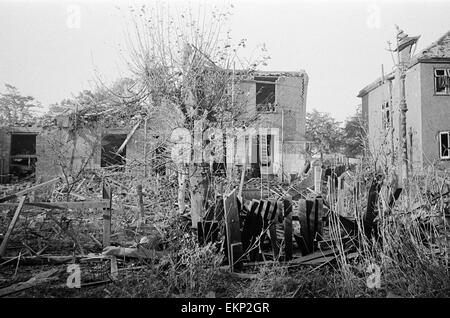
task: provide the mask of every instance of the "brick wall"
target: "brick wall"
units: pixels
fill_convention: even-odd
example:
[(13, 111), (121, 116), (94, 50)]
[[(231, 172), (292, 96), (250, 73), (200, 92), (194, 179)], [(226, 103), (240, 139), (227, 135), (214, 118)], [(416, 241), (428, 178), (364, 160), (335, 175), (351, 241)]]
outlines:
[[(73, 135), (65, 128), (53, 128), (46, 129), (36, 137), (36, 150), (38, 158), (36, 165), (36, 176), (42, 178), (42, 180), (47, 180), (62, 173), (63, 169), (66, 173), (70, 171), (70, 163), (75, 143)], [(86, 169), (94, 169), (100, 167), (100, 135), (97, 129), (82, 129), (77, 133), (76, 144), (72, 166), (72, 173), (78, 172), (87, 160)]]

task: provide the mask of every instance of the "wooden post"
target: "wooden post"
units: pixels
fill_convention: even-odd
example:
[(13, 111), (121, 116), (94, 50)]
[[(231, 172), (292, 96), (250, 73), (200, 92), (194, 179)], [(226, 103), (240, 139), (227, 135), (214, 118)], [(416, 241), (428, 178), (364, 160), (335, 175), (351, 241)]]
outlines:
[(240, 268), (242, 264), (242, 260), (240, 260), (243, 253), (241, 238), (239, 216), (239, 212), (237, 206), (237, 201), (236, 192), (234, 189), (230, 194), (224, 197), (224, 205), (225, 219), (226, 231), (227, 243), (228, 259), (230, 266), (231, 271), (234, 272), (234, 270)]
[(146, 179), (148, 174), (147, 171), (147, 116), (144, 121), (144, 145), (143, 149), (144, 153), (144, 176)]
[(58, 177), (40, 184), (35, 185), (31, 187), (17, 192), (11, 195), (10, 195), (0, 198), (0, 203), (8, 201), (24, 195), (34, 191), (48, 185), (50, 185), (60, 180), (60, 177)]
[(142, 185), (140, 184), (138, 185), (137, 186), (138, 205), (138, 207), (139, 209), (136, 214), (136, 220), (144, 220), (144, 207), (143, 202)]
[(111, 188), (107, 185), (105, 181), (103, 181), (102, 186), (102, 196), (104, 200), (109, 200), (110, 204), (109, 203), (109, 208), (104, 208), (103, 211), (103, 247), (106, 247), (110, 245), (111, 228), (112, 204), (112, 192)]
[(330, 209), (333, 211), (332, 196), (332, 180), (331, 176), (328, 176), (327, 180), (328, 190), (327, 188), (328, 192), (327, 191), (328, 199), (327, 197), (330, 207)]
[(285, 251), (285, 261), (288, 261), (292, 259), (293, 251), (293, 239), (292, 216), (292, 197), (290, 196), (285, 196), (284, 201), (283, 199), (284, 211), (284, 229)]
[(21, 211), (26, 198), (26, 196), (22, 196), (20, 199), (19, 204), (16, 210), (12, 220), (10, 224), (9, 225), (7, 232), (0, 246), (0, 258), (3, 257), (6, 250), (6, 246), (13, 229), (18, 219), (19, 215)]
[(320, 194), (321, 193), (322, 175), (322, 170), (320, 166), (314, 166), (314, 190), (315, 192)]
[(338, 179), (337, 198), (337, 214), (338, 214), (342, 215), (344, 207), (344, 195), (343, 197), (344, 192), (342, 190), (343, 184), (342, 180), (342, 176), (339, 176)]

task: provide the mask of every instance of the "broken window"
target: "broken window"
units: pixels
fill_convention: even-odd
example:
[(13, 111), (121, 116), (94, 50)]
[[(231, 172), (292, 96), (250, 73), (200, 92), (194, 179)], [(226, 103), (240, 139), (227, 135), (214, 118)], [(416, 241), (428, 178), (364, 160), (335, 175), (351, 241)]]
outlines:
[(102, 138), (101, 147), (101, 167), (120, 166), (125, 165), (126, 151), (126, 145), (120, 153), (117, 153), (127, 136), (126, 134), (112, 134), (110, 135), (106, 135)]
[(450, 94), (450, 69), (435, 69), (434, 71), (435, 87), (435, 93), (438, 94)]
[(12, 134), (11, 137), (10, 162), (10, 173), (19, 178), (19, 180), (28, 176), (32, 175), (35, 171), (35, 167), (37, 158), (36, 153), (36, 134)]
[(440, 159), (450, 159), (450, 132), (440, 132), (439, 135), (439, 143), (440, 155)]
[(166, 165), (165, 167), (167, 160), (167, 149), (165, 144), (160, 144), (160, 145), (156, 147), (153, 159), (152, 161), (153, 161), (154, 172), (159, 175), (166, 175)]
[(383, 130), (386, 130), (390, 128), (391, 118), (391, 116), (389, 106), (389, 102), (386, 102), (382, 104), (382, 126)]
[(276, 77), (255, 77), (256, 85), (256, 105), (257, 111), (275, 111), (275, 83), (278, 78)]

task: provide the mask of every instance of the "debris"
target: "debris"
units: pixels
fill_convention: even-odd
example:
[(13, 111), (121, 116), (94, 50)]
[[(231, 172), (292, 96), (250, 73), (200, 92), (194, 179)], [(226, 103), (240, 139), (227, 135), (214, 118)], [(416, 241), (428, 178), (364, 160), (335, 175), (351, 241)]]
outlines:
[(228, 259), (230, 266), (232, 272), (241, 267), (242, 262), (241, 258), (243, 253), (243, 249), (241, 239), (239, 215), (237, 204), (236, 190), (233, 190), (230, 194), (224, 197), (224, 203), (226, 227), (227, 247), (228, 255)]
[(141, 122), (140, 120), (132, 129), (122, 144), (116, 152), (116, 154), (120, 154), (126, 146), (130, 140), (139, 126)]
[(24, 195), (34, 191), (45, 186), (53, 184), (61, 179), (58, 177), (51, 180), (36, 185), (28, 188), (24, 190), (17, 192), (11, 195), (5, 196), (7, 197), (0, 198), (0, 203), (8, 201)]
[(111, 256), (110, 262), (111, 264), (111, 276), (112, 280), (117, 280), (118, 278), (118, 273), (117, 260), (115, 256)]
[(123, 257), (143, 259), (153, 259), (165, 254), (163, 252), (154, 250), (150, 250), (139, 246), (134, 248), (130, 247), (121, 247), (109, 246), (103, 249), (102, 255), (109, 256)]
[(0, 259), (4, 256), (9, 238), (15, 226), (24, 203), (26, 198), (26, 196), (22, 196), (13, 218), (9, 226), (6, 234), (0, 246)]
[(52, 274), (53, 275), (59, 271), (59, 269), (55, 268), (39, 273), (31, 278), (27, 281), (18, 283), (8, 287), (0, 289), (0, 297), (3, 297), (10, 294), (18, 292), (36, 286), (40, 284), (59, 279), (56, 277), (52, 277)]

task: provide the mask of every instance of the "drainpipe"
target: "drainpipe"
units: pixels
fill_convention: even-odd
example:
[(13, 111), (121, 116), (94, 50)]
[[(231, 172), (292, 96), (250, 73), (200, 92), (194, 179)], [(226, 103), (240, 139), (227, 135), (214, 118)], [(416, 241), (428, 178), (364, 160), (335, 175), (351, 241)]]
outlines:
[[(406, 34), (397, 26), (397, 47), (396, 49), (398, 57), (398, 66), (400, 73), (400, 96), (401, 134), (402, 163), (402, 186), (406, 191), (408, 188), (409, 166), (407, 147), (407, 134), (406, 115), (407, 109), (405, 85), (406, 69), (410, 61), (412, 46), (416, 43), (420, 36), (410, 37)], [(407, 208), (409, 208), (409, 197), (407, 194)]]
[(407, 185), (409, 174), (408, 164), (407, 145), (407, 128), (406, 119), (407, 107), (405, 89), (405, 84), (406, 72), (401, 65), (400, 73), (400, 79), (401, 99), (400, 103), (401, 119), (401, 138), (402, 160), (402, 170), (403, 184), (405, 188)]
[(409, 151), (409, 169), (412, 175), (413, 171), (413, 134), (412, 127), (410, 127), (409, 130), (409, 146), (410, 144)]
[(394, 138), (394, 134), (393, 117), (394, 119), (393, 112), (393, 107), (392, 88), (392, 81), (390, 80), (388, 81), (389, 89), (389, 115), (390, 127), (391, 155), (391, 162), (392, 166), (394, 166), (395, 160), (395, 153)]
[(284, 148), (284, 109), (281, 109), (281, 147), (281, 181), (284, 182), (284, 158), (283, 154)]

